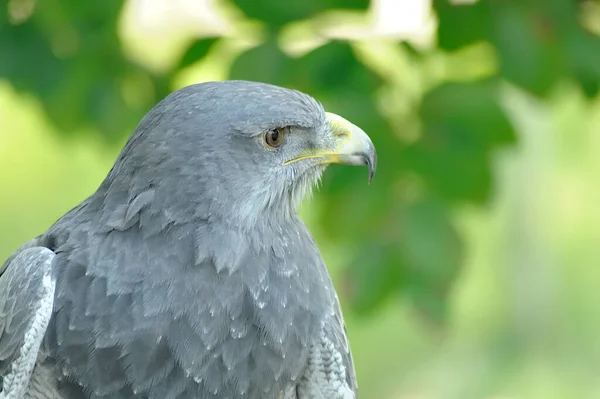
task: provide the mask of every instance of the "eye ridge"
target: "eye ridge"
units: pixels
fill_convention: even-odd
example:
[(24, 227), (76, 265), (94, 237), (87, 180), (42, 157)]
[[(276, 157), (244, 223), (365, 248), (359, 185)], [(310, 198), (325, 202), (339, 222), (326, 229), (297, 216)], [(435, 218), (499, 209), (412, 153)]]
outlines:
[(285, 135), (287, 127), (276, 128), (268, 131), (265, 135), (265, 142), (269, 147), (276, 148), (280, 147), (283, 142)]

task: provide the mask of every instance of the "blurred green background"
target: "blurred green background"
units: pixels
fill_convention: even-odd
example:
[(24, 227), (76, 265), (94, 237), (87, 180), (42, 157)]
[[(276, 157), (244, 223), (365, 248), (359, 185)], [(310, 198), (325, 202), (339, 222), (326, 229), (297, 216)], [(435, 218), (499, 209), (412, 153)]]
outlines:
[(384, 0), (136, 0), (127, 1), (4, 0), (0, 20), (0, 259), (4, 259), (20, 244), (45, 230), (51, 223), (97, 188), (132, 129), (149, 108), (171, 91), (193, 82), (234, 78), (258, 80), (303, 90), (361, 127), (372, 137), (379, 152), (379, 172), (370, 187), (364, 170), (333, 166), (326, 174), (320, 192), (303, 206), (302, 215), (314, 234), (340, 291), (354, 355), (362, 398), (445, 399), (543, 399), (600, 398), (600, 98), (600, 2), (568, 0), (490, 0), (468, 1)]

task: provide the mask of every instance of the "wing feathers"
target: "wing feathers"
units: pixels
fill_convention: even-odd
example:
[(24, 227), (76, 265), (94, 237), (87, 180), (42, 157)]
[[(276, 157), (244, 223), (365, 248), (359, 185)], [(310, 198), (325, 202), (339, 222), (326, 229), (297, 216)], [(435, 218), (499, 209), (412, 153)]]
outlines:
[(20, 398), (25, 394), (37, 357), (40, 346), (52, 314), (54, 298), (55, 282), (51, 274), (51, 266), (55, 253), (45, 247), (31, 247), (31, 246), (19, 252), (4, 266), (0, 281), (0, 375), (2, 382), (0, 398)]

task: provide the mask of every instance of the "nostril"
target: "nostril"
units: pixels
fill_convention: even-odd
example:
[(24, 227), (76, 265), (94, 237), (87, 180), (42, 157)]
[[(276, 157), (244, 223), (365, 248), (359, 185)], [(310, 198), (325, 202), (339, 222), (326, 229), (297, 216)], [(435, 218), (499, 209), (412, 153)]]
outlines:
[(345, 141), (349, 138), (349, 134), (345, 132), (335, 132), (334, 134), (334, 138), (338, 141), (344, 142)]

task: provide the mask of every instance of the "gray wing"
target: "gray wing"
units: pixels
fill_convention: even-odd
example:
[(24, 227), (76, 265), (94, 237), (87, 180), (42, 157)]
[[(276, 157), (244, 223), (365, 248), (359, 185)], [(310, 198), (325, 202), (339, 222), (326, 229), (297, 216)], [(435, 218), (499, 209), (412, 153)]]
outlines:
[[(296, 394), (298, 399), (357, 399), (357, 385), (355, 372), (345, 326), (337, 295), (332, 315), (325, 323), (318, 340), (310, 349), (308, 366), (296, 390)], [(286, 393), (285, 399), (296, 397)]]
[(55, 254), (47, 248), (33, 246), (26, 244), (13, 255), (0, 270), (0, 399), (14, 399), (21, 398), (25, 395), (36, 361), (40, 346), (52, 314), (53, 307), (55, 283), (51, 275), (51, 265)]

